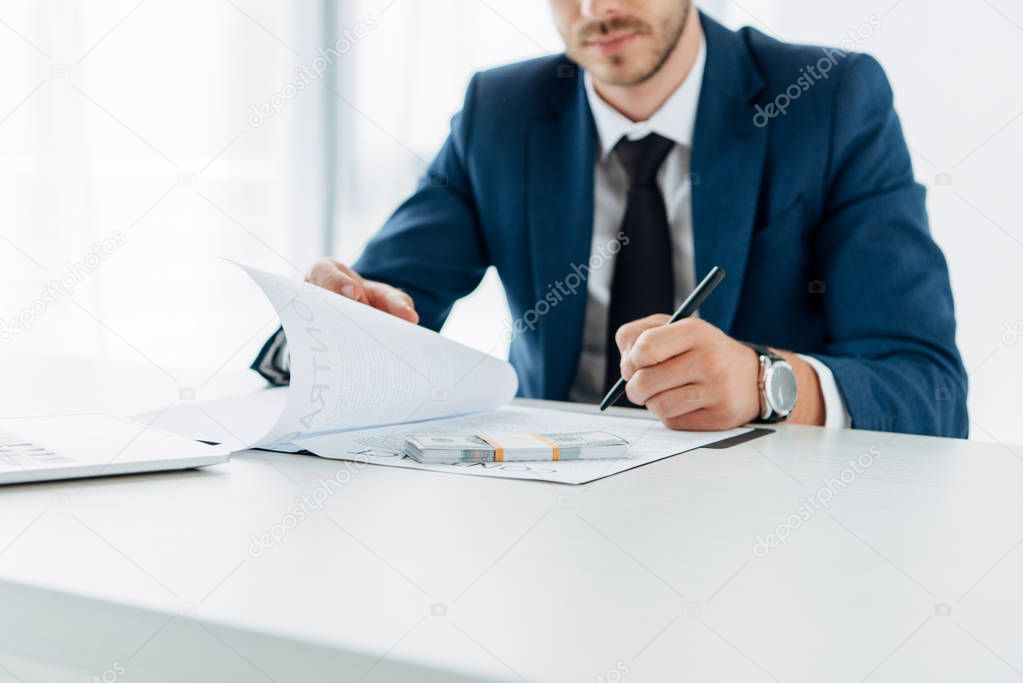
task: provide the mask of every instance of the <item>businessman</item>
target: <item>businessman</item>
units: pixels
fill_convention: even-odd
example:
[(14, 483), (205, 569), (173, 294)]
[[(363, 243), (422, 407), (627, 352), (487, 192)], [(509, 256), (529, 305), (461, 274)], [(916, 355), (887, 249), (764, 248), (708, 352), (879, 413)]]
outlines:
[[(462, 112), (454, 117), (450, 135), (410, 198), (397, 209), (352, 267), (325, 258), (309, 268), (308, 281), (434, 330), (440, 329), (456, 300), (474, 290), (489, 265), (500, 273), (513, 317), (510, 359), (519, 374), (522, 396), (597, 402), (621, 373), (628, 381), (626, 397), (677, 429), (721, 429), (762, 420), (965, 437), (967, 377), (955, 344), (955, 316), (945, 259), (929, 234), (924, 189), (916, 183), (887, 78), (875, 60), (862, 54), (781, 43), (749, 27), (733, 33), (699, 12), (689, 0), (549, 0), (567, 53), (478, 73), (469, 83)], [(700, 308), (699, 316), (664, 326), (667, 317), (714, 264), (727, 270), (727, 278)], [(281, 331), (266, 344), (253, 366), (272, 382), (288, 381), (286, 342)]]

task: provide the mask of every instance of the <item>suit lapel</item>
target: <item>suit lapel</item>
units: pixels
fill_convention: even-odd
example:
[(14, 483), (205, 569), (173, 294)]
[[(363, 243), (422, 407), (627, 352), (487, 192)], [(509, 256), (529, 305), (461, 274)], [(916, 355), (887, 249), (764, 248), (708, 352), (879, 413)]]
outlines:
[[(532, 257), (533, 290), (539, 313), (556, 282), (565, 280), (575, 266), (585, 266), (589, 261), (592, 236), (595, 132), (579, 70), (573, 67), (574, 78), (557, 78), (563, 71), (550, 71), (555, 84), (551, 102), (552, 117), (534, 122), (530, 130), (527, 163), (528, 175), (527, 204), (529, 251)], [(576, 370), (581, 348), (587, 295), (584, 284), (577, 294), (565, 296), (545, 314), (538, 317), (537, 326), (542, 352), (543, 396), (560, 399), (567, 398)]]
[(718, 289), (700, 308), (701, 318), (728, 332), (732, 324), (742, 287), (756, 212), (767, 142), (767, 128), (754, 125), (752, 100), (764, 87), (743, 43), (737, 35), (701, 14), (707, 45), (707, 61), (695, 126), (691, 165), (693, 176), (692, 201), (696, 275), (697, 282), (716, 264), (725, 269), (727, 276)]

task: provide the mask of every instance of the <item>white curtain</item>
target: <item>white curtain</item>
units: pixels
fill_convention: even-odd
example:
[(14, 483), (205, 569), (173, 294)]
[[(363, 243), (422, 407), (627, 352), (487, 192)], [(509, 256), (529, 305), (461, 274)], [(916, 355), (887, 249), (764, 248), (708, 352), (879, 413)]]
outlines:
[(89, 2), (23, 0), (0, 5), (0, 63), (5, 64), (0, 108), (0, 350), (56, 351), (140, 360), (162, 366), (217, 366), (249, 354), (271, 322), (272, 309), (220, 255), (293, 276), (324, 248), (327, 144), (323, 87), (289, 88), (297, 74), (317, 57), (316, 48), (332, 39), (323, 23), (323, 5), (317, 1), (279, 3), (272, 0), (144, 0)]

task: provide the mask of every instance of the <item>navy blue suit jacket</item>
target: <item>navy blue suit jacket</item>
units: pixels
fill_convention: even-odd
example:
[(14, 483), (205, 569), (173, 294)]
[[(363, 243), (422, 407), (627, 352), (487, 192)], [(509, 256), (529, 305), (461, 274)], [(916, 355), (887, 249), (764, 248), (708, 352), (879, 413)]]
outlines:
[[(691, 155), (693, 228), (697, 279), (719, 264), (729, 275), (701, 309), (701, 317), (737, 339), (813, 355), (830, 366), (856, 428), (965, 437), (967, 376), (956, 347), (954, 310), (945, 259), (929, 234), (924, 188), (916, 183), (887, 80), (876, 60), (861, 54), (831, 52), (832, 68), (826, 78), (800, 83), (801, 71), (826, 56), (821, 48), (782, 44), (749, 27), (735, 33), (702, 16), (708, 53)], [(402, 287), (413, 297), (423, 325), (438, 331), (456, 300), (474, 290), (489, 265), (500, 273), (514, 320), (544, 300), (552, 285), (589, 260), (593, 225), (596, 133), (579, 68), (560, 55), (481, 72), (470, 80), (462, 112), (453, 118), (451, 133), (412, 196), (400, 206), (366, 248), (355, 268), (361, 275)], [(579, 295), (565, 297), (540, 318), (534, 330), (516, 335), (509, 350), (523, 396), (566, 400), (578, 366), (586, 301), (585, 286)], [(792, 85), (803, 90), (784, 115), (756, 117)]]

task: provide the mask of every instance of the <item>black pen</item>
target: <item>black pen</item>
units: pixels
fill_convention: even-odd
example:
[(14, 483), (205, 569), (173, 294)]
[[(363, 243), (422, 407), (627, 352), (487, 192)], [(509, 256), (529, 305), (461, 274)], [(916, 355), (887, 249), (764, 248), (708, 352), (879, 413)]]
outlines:
[[(695, 313), (703, 302), (724, 278), (726, 273), (721, 267), (714, 266), (683, 303), (679, 307), (666, 324), (669, 325), (682, 319), (689, 317)], [(620, 399), (625, 392), (627, 383), (624, 377), (619, 379), (600, 403), (600, 412), (605, 410)]]

